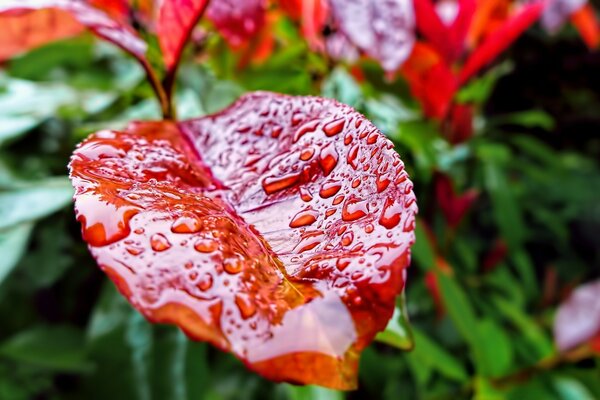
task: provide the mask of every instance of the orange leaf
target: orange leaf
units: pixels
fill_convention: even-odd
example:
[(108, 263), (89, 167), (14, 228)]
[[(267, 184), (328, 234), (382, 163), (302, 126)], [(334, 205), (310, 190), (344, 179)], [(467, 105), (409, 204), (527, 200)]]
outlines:
[(0, 24), (2, 27), (2, 33), (0, 36), (0, 62), (20, 54), (51, 42), (75, 36), (86, 29), (72, 16), (68, 12), (57, 9), (44, 9), (46, 10), (28, 11), (21, 11), (17, 12), (0, 14)]
[(571, 21), (578, 31), (589, 49), (596, 49), (600, 43), (600, 27), (594, 9), (590, 4), (586, 4), (571, 15)]

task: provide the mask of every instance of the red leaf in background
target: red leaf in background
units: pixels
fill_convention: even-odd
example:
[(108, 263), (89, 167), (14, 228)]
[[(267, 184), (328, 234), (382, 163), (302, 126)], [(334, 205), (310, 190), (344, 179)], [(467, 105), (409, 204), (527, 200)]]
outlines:
[(173, 71), (178, 65), (184, 47), (193, 29), (203, 14), (208, 4), (208, 0), (163, 0), (158, 12), (158, 19), (156, 29), (165, 64), (168, 71)]
[(437, 2), (434, 7), (432, 0), (415, 0), (414, 3), (417, 26), (418, 29), (433, 47), (442, 55), (446, 62), (450, 64), (460, 58), (464, 49), (466, 36), (475, 10), (475, 4), (474, 0), (446, 0)]
[(0, 14), (0, 23), (2, 27), (2, 35), (0, 35), (0, 62), (53, 41), (64, 39), (75, 36), (81, 33), (85, 28), (67, 12), (56, 9), (42, 10)]
[(421, 103), (425, 114), (429, 117), (438, 120), (442, 120), (447, 116), (454, 96), (458, 87), (455, 76), (439, 54), (434, 48), (427, 44), (421, 42), (417, 42), (414, 47), (410, 57), (402, 67), (401, 71), (408, 81), (412, 93)]
[(539, 3), (528, 4), (522, 7), (522, 9), (508, 20), (498, 29), (489, 35), (478, 48), (476, 48), (466, 61), (464, 66), (460, 72), (458, 79), (461, 85), (465, 83), (482, 68), (495, 59), (501, 52), (505, 50), (526, 30), (539, 18), (545, 6), (545, 2), (537, 2)]
[(435, 187), (436, 199), (445, 218), (451, 228), (456, 228), (460, 223), (478, 196), (478, 192), (475, 190), (468, 190), (461, 195), (457, 195), (454, 189), (451, 179), (446, 175), (441, 173), (437, 173), (435, 179)]
[(326, 0), (279, 0), (280, 5), (285, 12), (292, 18), (300, 21), (302, 33), (313, 50), (324, 50), (323, 31), (329, 16), (329, 8)]
[[(0, 16), (5, 21), (11, 18), (17, 18), (27, 24), (27, 20), (20, 19), (31, 13), (38, 13), (44, 10), (53, 10), (56, 16), (61, 15), (60, 20), (64, 19), (63, 14), (68, 13), (81, 24), (89, 29), (98, 36), (118, 46), (133, 55), (145, 64), (146, 44), (132, 29), (110, 18), (106, 13), (80, 1), (74, 0), (21, 0), (17, 1), (6, 1), (0, 5)], [(27, 44), (30, 37), (34, 42), (39, 41), (38, 37), (43, 34), (48, 34), (49, 38), (46, 42), (57, 39), (49, 34), (47, 25), (42, 25), (38, 31), (38, 27), (30, 31), (23, 31), (22, 43)], [(72, 21), (65, 23), (72, 25)], [(15, 24), (20, 23), (15, 20)]]
[(246, 0), (242, 1), (232, 0), (211, 1), (207, 10), (207, 16), (215, 25), (217, 29), (233, 47), (237, 47), (248, 41), (252, 37), (258, 33), (265, 23), (266, 0)]
[(592, 339), (600, 333), (600, 281), (595, 281), (580, 286), (574, 290), (568, 299), (559, 306), (554, 323), (554, 335), (557, 346), (560, 351), (565, 351), (584, 343)]
[(454, 104), (451, 109), (449, 119), (444, 130), (444, 133), (446, 137), (451, 144), (458, 144), (466, 142), (472, 137), (474, 132), (473, 121), (473, 106), (469, 104)]
[(482, 262), (482, 267), (484, 272), (490, 272), (494, 270), (506, 257), (508, 253), (508, 247), (506, 243), (503, 239), (497, 239), (494, 243), (493, 247), (487, 254), (484, 258)]
[(501, 27), (510, 16), (511, 5), (511, 0), (482, 0), (478, 2), (472, 22), (467, 35), (467, 46), (474, 49), (487, 36)]
[(318, 384), (339, 389), (354, 389), (360, 352), (387, 323), (394, 310), (396, 296), (403, 288), (410, 246), (414, 240), (415, 202), (412, 185), (391, 142), (360, 114), (332, 100), (258, 93), (245, 96), (220, 114), (177, 124), (165, 122), (135, 124), (123, 132), (98, 132), (76, 149), (71, 165), (77, 213), (86, 240), (100, 267), (107, 273), (131, 303), (151, 321), (176, 324), (193, 339), (207, 341), (236, 355), (254, 370), (271, 380)]
[(122, 21), (126, 21), (129, 16), (130, 6), (128, 0), (89, 0), (86, 2), (95, 7), (104, 11), (113, 18)]
[(371, 57), (379, 61), (384, 69), (389, 72), (397, 70), (409, 56), (415, 42), (415, 20), (412, 2), (408, 0), (356, 0), (351, 2), (344, 0), (331, 0), (331, 6), (333, 17), (343, 33), (349, 38), (351, 42)]
[(591, 49), (596, 49), (600, 44), (600, 26), (594, 10), (590, 4), (585, 5), (571, 15), (571, 22), (576, 28), (586, 44)]

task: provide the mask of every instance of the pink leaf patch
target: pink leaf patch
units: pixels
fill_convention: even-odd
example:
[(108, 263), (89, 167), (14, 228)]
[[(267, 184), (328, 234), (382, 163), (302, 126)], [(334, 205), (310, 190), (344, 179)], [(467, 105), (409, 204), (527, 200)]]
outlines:
[(415, 41), (415, 22), (413, 6), (411, 0), (331, 0), (331, 8), (335, 19), (344, 33), (358, 47), (367, 54), (380, 62), (385, 71), (394, 71), (398, 69), (410, 54)]
[(232, 46), (239, 46), (258, 33), (265, 21), (266, 0), (246, 0), (242, 2), (233, 0), (211, 1), (207, 11), (207, 16), (215, 25), (218, 30)]
[(559, 308), (554, 323), (554, 334), (557, 347), (562, 351), (568, 350), (592, 339), (600, 333), (600, 280), (598, 280), (578, 287), (571, 295)]
[(130, 302), (151, 321), (176, 324), (193, 339), (207, 341), (236, 355), (255, 371), (272, 380), (321, 385), (341, 389), (355, 388), (359, 354), (387, 323), (394, 310), (396, 295), (402, 291), (412, 243), (416, 208), (412, 185), (392, 144), (361, 114), (332, 100), (259, 93), (247, 95), (220, 114), (177, 124), (165, 122), (133, 124), (124, 132), (105, 131), (94, 134), (77, 149), (71, 162), (71, 177), (76, 190), (76, 211), (92, 254)]

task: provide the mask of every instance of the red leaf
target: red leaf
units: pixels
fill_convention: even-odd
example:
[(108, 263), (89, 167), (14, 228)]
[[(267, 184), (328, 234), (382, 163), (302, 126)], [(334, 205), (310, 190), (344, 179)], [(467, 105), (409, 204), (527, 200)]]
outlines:
[(327, 1), (323, 0), (279, 0), (280, 5), (285, 12), (293, 19), (300, 20), (302, 33), (313, 50), (323, 50), (324, 46), (323, 37), (323, 30), (329, 16), (329, 9)]
[(128, 0), (88, 0), (87, 2), (91, 5), (95, 7), (104, 11), (113, 18), (122, 21), (126, 21), (128, 18), (130, 9)]
[(595, 11), (591, 5), (587, 4), (571, 15), (571, 21), (578, 31), (589, 49), (594, 49), (598, 47), (600, 43), (600, 27), (599, 22), (596, 16)]
[(417, 42), (409, 59), (403, 66), (401, 71), (408, 81), (412, 93), (419, 101), (422, 105), (425, 114), (429, 117), (438, 120), (443, 120), (447, 115), (458, 86), (456, 78), (448, 66), (436, 50), (424, 43)]
[(444, 216), (446, 219), (450, 227), (455, 228), (458, 226), (478, 196), (478, 192), (475, 190), (469, 190), (460, 195), (457, 195), (454, 189), (451, 179), (446, 175), (439, 173), (436, 175), (435, 184), (436, 198)]
[(415, 42), (415, 20), (412, 2), (408, 0), (356, 0), (351, 2), (344, 0), (331, 0), (331, 7), (334, 18), (347, 37), (359, 48), (367, 54), (380, 62), (384, 70), (389, 72), (396, 71), (409, 56)]
[(207, 16), (215, 25), (218, 30), (233, 47), (237, 47), (248, 41), (248, 40), (259, 32), (265, 22), (266, 0), (246, 0), (242, 1), (230, 0), (211, 1), (207, 11)]
[(453, 55), (456, 51), (451, 41), (450, 28), (443, 23), (431, 0), (414, 0), (414, 7), (416, 18), (417, 27), (419, 31), (428, 41), (444, 58), (448, 62), (455, 60)]
[(59, 40), (75, 36), (84, 31), (84, 27), (68, 13), (64, 11), (55, 9), (11, 13), (4, 13), (0, 14), (0, 23), (2, 27), (2, 33), (0, 36), (0, 61), (6, 60), (22, 53), (33, 49), (53, 41)]
[(554, 323), (554, 335), (557, 346), (560, 351), (565, 351), (584, 343), (592, 339), (600, 333), (600, 280), (579, 286), (563, 304), (559, 308), (556, 315)]
[[(10, 18), (21, 18), (26, 13), (34, 12), (38, 13), (42, 10), (55, 10), (55, 15), (64, 15), (65, 12), (69, 14), (82, 25), (87, 27), (98, 36), (120, 47), (145, 63), (146, 44), (132, 29), (110, 18), (106, 13), (80, 1), (74, 0), (20, 0), (3, 2), (0, 6), (0, 14), (3, 19)], [(24, 38), (19, 39), (26, 45), (31, 37), (32, 43), (40, 42), (36, 37), (48, 32), (48, 25), (42, 25), (39, 30), (34, 26), (28, 25), (35, 29), (23, 31)], [(50, 41), (57, 38), (50, 35)]]
[(511, 0), (483, 0), (478, 2), (473, 19), (469, 28), (467, 39), (467, 44), (469, 48), (474, 48), (485, 38), (491, 33), (498, 29), (509, 19), (511, 7)]
[(470, 55), (461, 71), (459, 75), (459, 81), (461, 85), (465, 83), (482, 68), (495, 59), (501, 52), (505, 50), (526, 30), (539, 18), (545, 6), (545, 2), (539, 2), (525, 5), (519, 13), (508, 20), (498, 29), (489, 35), (479, 47)]
[(393, 313), (396, 295), (403, 289), (405, 269), (409, 261), (409, 247), (414, 239), (415, 198), (407, 175), (393, 146), (369, 121), (348, 107), (331, 100), (260, 93), (248, 95), (220, 114), (181, 123), (139, 123), (122, 132), (98, 132), (82, 144), (75, 153), (71, 165), (77, 214), (90, 249), (100, 265), (131, 303), (152, 321), (179, 325), (192, 339), (207, 341), (236, 355), (251, 368), (271, 380), (318, 384), (340, 389), (355, 388), (359, 353), (385, 325)]
[(158, 13), (157, 32), (166, 68), (171, 71), (176, 68), (185, 45), (193, 29), (204, 12), (208, 4), (208, 0), (163, 0)]
[(473, 106), (468, 104), (454, 104), (450, 111), (450, 117), (447, 122), (447, 126), (444, 133), (449, 142), (453, 144), (457, 144), (464, 143), (472, 137), (474, 132), (473, 121)]

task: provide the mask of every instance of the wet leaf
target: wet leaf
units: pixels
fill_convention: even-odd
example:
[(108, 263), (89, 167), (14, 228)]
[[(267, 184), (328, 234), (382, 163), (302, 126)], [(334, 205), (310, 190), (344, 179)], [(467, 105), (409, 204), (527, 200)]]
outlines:
[(411, 183), (392, 144), (357, 112), (332, 100), (258, 93), (245, 96), (220, 114), (181, 123), (137, 123), (122, 132), (99, 132), (82, 144), (74, 154), (71, 165), (72, 180), (76, 190), (76, 210), (91, 251), (100, 265), (131, 303), (151, 321), (176, 324), (193, 339), (207, 341), (236, 355), (255, 371), (272, 380), (311, 383), (342, 389), (355, 387), (359, 353), (386, 326), (394, 310), (396, 295), (402, 290), (412, 242), (416, 207)]
[(568, 350), (591, 339), (600, 332), (600, 280), (579, 286), (563, 304), (559, 308), (556, 315), (554, 323), (554, 333), (555, 341), (559, 350), (563, 351)]
[(367, 54), (380, 62), (384, 70), (391, 72), (397, 70), (409, 56), (415, 41), (415, 20), (412, 2), (408, 0), (359, 0), (355, 1), (331, 0), (331, 6), (332, 14), (346, 36), (358, 47)]

